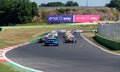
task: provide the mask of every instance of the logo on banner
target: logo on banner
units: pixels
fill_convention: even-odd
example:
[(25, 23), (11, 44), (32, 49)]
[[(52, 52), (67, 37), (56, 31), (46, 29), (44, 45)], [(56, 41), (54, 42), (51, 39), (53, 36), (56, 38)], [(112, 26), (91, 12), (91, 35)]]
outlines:
[(47, 20), (47, 22), (51, 23), (60, 22), (58, 23), (62, 22), (60, 23), (69, 22), (73, 22), (73, 15), (48, 15)]
[(96, 22), (100, 20), (100, 15), (74, 15), (74, 22)]
[(58, 20), (58, 17), (49, 17), (49, 19), (50, 21), (54, 20)]

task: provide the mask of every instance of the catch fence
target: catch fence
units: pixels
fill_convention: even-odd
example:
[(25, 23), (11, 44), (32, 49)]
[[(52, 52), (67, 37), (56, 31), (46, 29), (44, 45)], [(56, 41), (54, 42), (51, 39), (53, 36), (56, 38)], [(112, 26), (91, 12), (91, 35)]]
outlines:
[(116, 40), (120, 41), (120, 23), (116, 23), (118, 24), (99, 24), (98, 29), (98, 33), (103, 36), (110, 39), (115, 40)]

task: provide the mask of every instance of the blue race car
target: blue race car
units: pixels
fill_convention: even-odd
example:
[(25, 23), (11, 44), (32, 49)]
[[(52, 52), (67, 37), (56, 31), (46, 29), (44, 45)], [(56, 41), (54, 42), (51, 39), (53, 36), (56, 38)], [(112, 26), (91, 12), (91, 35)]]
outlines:
[(45, 39), (44, 43), (46, 47), (47, 46), (51, 46), (50, 45), (54, 46), (58, 46), (59, 44), (59, 42), (57, 38), (52, 38), (54, 37)]

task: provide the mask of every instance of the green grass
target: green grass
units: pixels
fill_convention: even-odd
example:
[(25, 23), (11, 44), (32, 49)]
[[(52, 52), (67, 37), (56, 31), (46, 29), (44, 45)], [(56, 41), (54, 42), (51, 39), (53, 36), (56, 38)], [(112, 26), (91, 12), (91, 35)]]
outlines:
[(120, 54), (120, 50), (111, 50), (110, 48), (103, 45), (99, 43), (94, 39), (95, 33), (83, 33), (83, 37), (84, 36), (91, 41), (97, 45), (105, 49), (106, 50), (111, 51), (111, 52)]
[(0, 72), (23, 72), (19, 70), (11, 67), (11, 66), (1, 63), (0, 64)]
[(107, 38), (96, 33), (95, 38), (95, 40), (107, 47), (112, 50), (120, 50), (120, 41), (117, 41)]
[(1, 39), (0, 40), (0, 48), (3, 48), (8, 46), (12, 46), (12, 44), (6, 43), (5, 40)]
[(71, 28), (76, 29), (76, 28), (83, 29), (87, 28), (90, 29), (97, 29), (97, 25), (83, 25), (85, 24), (81, 25), (74, 25), (60, 24), (54, 24), (50, 25), (42, 24), (44, 25), (40, 25), (26, 26), (10, 26), (6, 27), (8, 26), (2, 27), (0, 27), (4, 30), (3, 31), (7, 29), (15, 29), (28, 28), (65, 28), (63, 29), (67, 28)]

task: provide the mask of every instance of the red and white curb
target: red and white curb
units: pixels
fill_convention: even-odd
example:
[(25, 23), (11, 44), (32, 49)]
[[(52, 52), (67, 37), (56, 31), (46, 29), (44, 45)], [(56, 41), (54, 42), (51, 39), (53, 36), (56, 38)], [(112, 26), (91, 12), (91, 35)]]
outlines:
[(3, 62), (8, 62), (8, 61), (5, 57), (4, 53), (13, 49), (23, 45), (27, 44), (29, 43), (26, 43), (18, 45), (5, 48), (1, 49), (0, 50), (0, 63)]
[(16, 46), (13, 46), (2, 49), (0, 49), (0, 63), (3, 62), (8, 62), (8, 61), (4, 56), (4, 52), (11, 50), (19, 46), (20, 45)]
[(8, 61), (4, 59), (3, 54), (2, 56), (3, 51), (0, 50), (0, 62), (6, 62)]
[(27, 67), (24, 66), (14, 62), (9, 59), (5, 56), (6, 53), (11, 50), (19, 47), (30, 43), (25, 43), (23, 44), (18, 45), (5, 48), (1, 49), (0, 50), (0, 63), (5, 62), (9, 62), (17, 66), (31, 71), (36, 72), (44, 72), (42, 71), (37, 70)]

